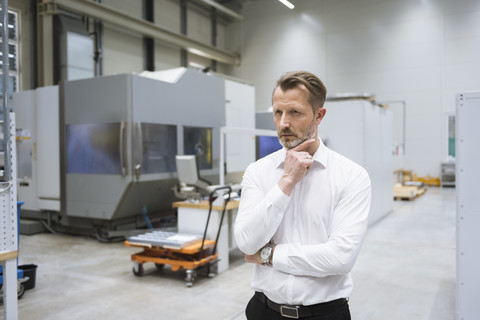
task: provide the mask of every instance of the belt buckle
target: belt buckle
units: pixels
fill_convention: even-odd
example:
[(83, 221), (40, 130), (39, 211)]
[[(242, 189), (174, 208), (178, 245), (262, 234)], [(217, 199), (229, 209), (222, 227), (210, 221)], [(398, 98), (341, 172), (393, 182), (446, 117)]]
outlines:
[(292, 306), (280, 306), (280, 312), (282, 316), (288, 318), (299, 319), (298, 306), (290, 307)]

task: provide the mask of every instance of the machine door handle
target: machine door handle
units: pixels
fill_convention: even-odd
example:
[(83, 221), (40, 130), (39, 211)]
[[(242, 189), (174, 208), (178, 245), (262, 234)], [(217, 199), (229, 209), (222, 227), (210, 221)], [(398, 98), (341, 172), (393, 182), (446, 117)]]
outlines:
[(143, 139), (142, 134), (141, 123), (136, 121), (135, 126), (135, 144), (134, 148), (135, 152), (134, 156), (135, 158), (135, 163), (134, 170), (135, 168), (136, 179), (138, 180), (141, 174), (142, 165), (143, 161)]
[(126, 176), (127, 172), (127, 168), (125, 162), (126, 154), (125, 156), (126, 149), (125, 145), (126, 141), (126, 123), (123, 121), (120, 122), (119, 138), (120, 160), (121, 172), (122, 176)]

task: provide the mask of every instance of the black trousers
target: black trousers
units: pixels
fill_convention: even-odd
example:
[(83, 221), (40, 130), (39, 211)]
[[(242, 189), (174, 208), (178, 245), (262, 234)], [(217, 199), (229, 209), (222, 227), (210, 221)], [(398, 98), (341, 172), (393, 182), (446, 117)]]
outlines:
[[(279, 313), (267, 307), (266, 303), (261, 302), (259, 299), (254, 296), (247, 305), (245, 314), (248, 320), (284, 320), (289, 318), (284, 317)], [(348, 302), (344, 302), (346, 303), (335, 310), (328, 314), (319, 316), (307, 317), (300, 318), (300, 319), (311, 320), (351, 320), (351, 317)]]

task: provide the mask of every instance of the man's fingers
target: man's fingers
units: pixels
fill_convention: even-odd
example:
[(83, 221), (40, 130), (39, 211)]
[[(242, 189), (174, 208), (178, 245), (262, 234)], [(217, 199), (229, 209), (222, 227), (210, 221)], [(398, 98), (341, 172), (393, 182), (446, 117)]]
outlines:
[(306, 149), (315, 142), (315, 138), (313, 138), (308, 140), (307, 140), (303, 142), (297, 146), (291, 149), (291, 150), (296, 151), (304, 151)]

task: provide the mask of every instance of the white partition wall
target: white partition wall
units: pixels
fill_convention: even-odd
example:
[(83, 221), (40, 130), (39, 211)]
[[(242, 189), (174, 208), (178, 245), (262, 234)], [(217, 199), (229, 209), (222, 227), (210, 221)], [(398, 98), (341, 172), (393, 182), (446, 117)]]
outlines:
[[(226, 119), (225, 123), (227, 127), (231, 127), (253, 129), (255, 128), (255, 88), (250, 85), (226, 79), (225, 82), (225, 89), (226, 107), (225, 111)], [(255, 141), (253, 137), (241, 134), (230, 134), (226, 139), (226, 171), (231, 172), (244, 171), (249, 164), (255, 161)]]
[(393, 158), (392, 154), (393, 138), (392, 112), (367, 100), (355, 99), (356, 100), (327, 101), (325, 105), (327, 111), (325, 116), (318, 128), (320, 136), (324, 138), (327, 146), (359, 164), (368, 171), (372, 185), (372, 200), (369, 218), (369, 225), (378, 221), (393, 209)]
[(59, 109), (58, 86), (50, 86), (14, 93), (12, 97), (12, 107), (16, 115), (18, 163), (18, 193), (19, 201), (25, 202), (21, 209), (36, 211), (43, 210), (60, 211), (60, 186), (59, 124)]
[(457, 182), (456, 186), (457, 198), (457, 320), (463, 320), (478, 319), (480, 308), (479, 300), (480, 294), (480, 278), (478, 273), (480, 269), (480, 257), (478, 247), (480, 240), (480, 203), (478, 199), (478, 185), (480, 181), (480, 127), (478, 123), (480, 116), (480, 92), (457, 93), (456, 122), (456, 156), (457, 162), (456, 171)]

